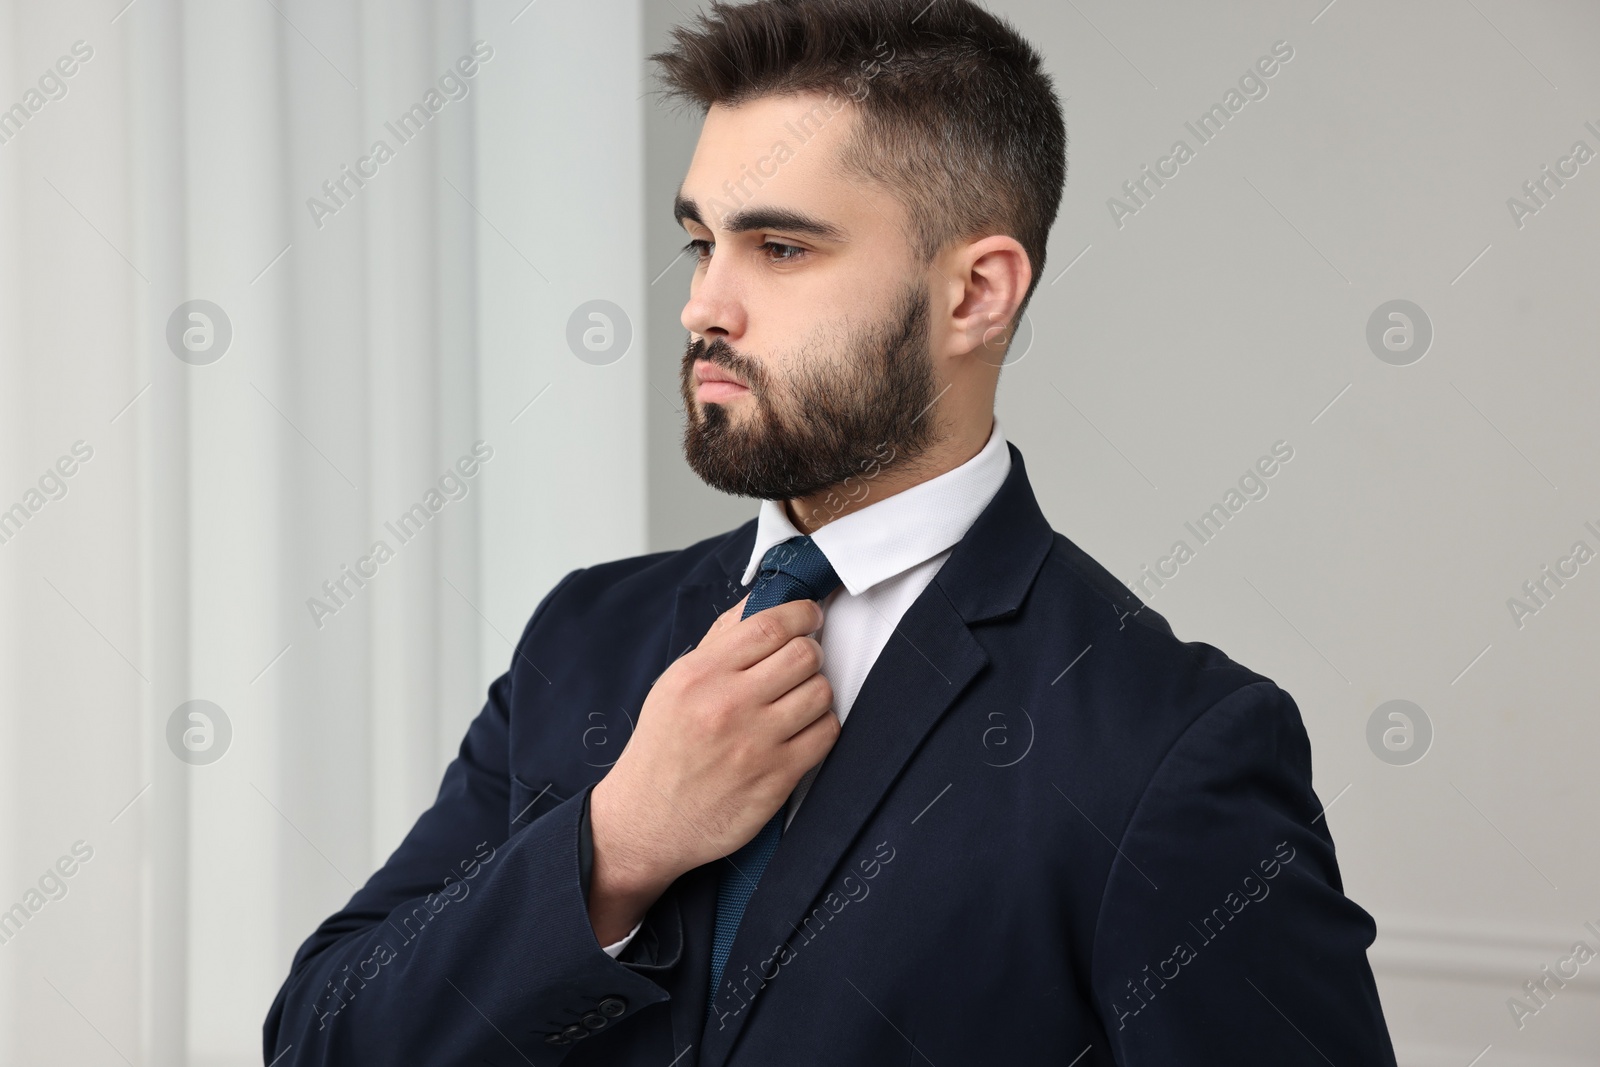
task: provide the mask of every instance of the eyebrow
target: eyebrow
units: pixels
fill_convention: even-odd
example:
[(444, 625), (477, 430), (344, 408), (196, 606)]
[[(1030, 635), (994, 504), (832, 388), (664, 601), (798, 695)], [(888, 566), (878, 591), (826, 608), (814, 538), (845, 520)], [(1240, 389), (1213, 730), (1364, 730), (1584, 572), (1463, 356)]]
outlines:
[[(741, 233), (760, 230), (773, 230), (811, 237), (822, 241), (843, 243), (848, 239), (847, 233), (838, 226), (816, 217), (796, 210), (773, 207), (756, 207), (738, 210), (726, 216), (722, 221), (724, 229), (730, 233)], [(687, 219), (705, 226), (697, 201), (680, 193), (674, 199), (674, 218), (680, 225)]]

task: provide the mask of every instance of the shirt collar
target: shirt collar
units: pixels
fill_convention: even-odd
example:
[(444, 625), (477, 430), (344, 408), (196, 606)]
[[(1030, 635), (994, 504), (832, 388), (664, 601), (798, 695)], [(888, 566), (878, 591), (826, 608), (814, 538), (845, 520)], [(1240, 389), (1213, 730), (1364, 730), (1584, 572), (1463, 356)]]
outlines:
[[(1010, 454), (996, 415), (989, 439), (977, 454), (957, 467), (824, 525), (812, 535), (850, 595), (857, 595), (883, 581), (928, 560), (958, 543), (1005, 481), (1011, 465)], [(763, 500), (760, 507), (752, 552), (742, 578), (742, 585), (751, 584), (768, 549), (801, 533), (788, 518), (782, 501)]]

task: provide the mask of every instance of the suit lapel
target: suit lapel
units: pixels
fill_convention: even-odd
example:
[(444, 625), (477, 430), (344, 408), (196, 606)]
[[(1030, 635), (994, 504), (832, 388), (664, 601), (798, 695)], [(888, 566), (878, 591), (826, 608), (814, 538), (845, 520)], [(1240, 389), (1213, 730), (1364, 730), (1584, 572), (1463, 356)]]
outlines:
[(701, 1060), (702, 1067), (721, 1067), (760, 1001), (761, 974), (773, 974), (777, 949), (789, 939), (839, 863), (923, 739), (988, 659), (941, 591), (931, 584), (909, 609), (868, 674), (838, 741), (824, 762), (748, 904), (728, 960), (711, 1020), (706, 1023)]
[[(669, 889), (683, 925), (683, 962), (672, 980), (672, 1020), (675, 1048), (692, 1047), (676, 1067), (724, 1067), (740, 1034), (763, 998), (745, 1001), (728, 992), (726, 982), (746, 979), (757, 989), (763, 964), (770, 975), (776, 948), (788, 940), (922, 742), (989, 660), (970, 626), (1017, 612), (1055, 538), (1033, 495), (1019, 450), (1008, 443), (1012, 466), (1005, 482), (928, 586), (903, 616), (863, 683), (844, 732), (824, 762), (749, 903), (727, 963), (719, 1015), (705, 1023), (716, 891), (725, 860), (714, 861), (688, 872)], [(715, 619), (750, 590), (739, 582), (755, 542), (756, 522), (752, 520), (727, 535), (721, 546), (678, 586), (662, 670), (699, 643)]]

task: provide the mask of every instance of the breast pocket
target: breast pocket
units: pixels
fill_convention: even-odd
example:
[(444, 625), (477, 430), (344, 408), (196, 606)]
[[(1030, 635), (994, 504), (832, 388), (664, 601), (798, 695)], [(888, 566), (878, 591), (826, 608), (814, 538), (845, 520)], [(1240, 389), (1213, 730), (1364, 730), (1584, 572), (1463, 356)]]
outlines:
[(510, 784), (509, 832), (513, 834), (529, 825), (535, 820), (569, 798), (567, 794), (558, 791), (553, 783), (529, 784), (513, 773)]

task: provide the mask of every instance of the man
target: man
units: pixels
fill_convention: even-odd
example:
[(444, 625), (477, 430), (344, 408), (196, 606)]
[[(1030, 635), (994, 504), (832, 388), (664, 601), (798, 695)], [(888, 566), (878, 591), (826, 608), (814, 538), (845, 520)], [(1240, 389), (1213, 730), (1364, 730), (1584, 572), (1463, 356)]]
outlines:
[[(703, 1064), (1393, 1065), (1394, 1059), (1365, 953), (1375, 925), (1343, 892), (1297, 706), (1283, 690), (1204, 643), (1187, 642), (1042, 517), (1018, 452), (992, 415), (1008, 335), (1036, 286), (1065, 176), (1065, 124), (1040, 58), (1008, 25), (964, 0), (762, 0), (718, 6), (659, 57), (670, 90), (706, 110), (700, 142), (675, 205), (696, 257), (682, 370), (688, 463), (712, 487), (762, 500), (754, 521), (689, 547), (572, 571), (543, 599), (446, 775), (437, 800), (382, 869), (302, 946), (264, 1028), (266, 1060), (312, 1064)], [(638, 723), (613, 762), (593, 733), (616, 708)]]

